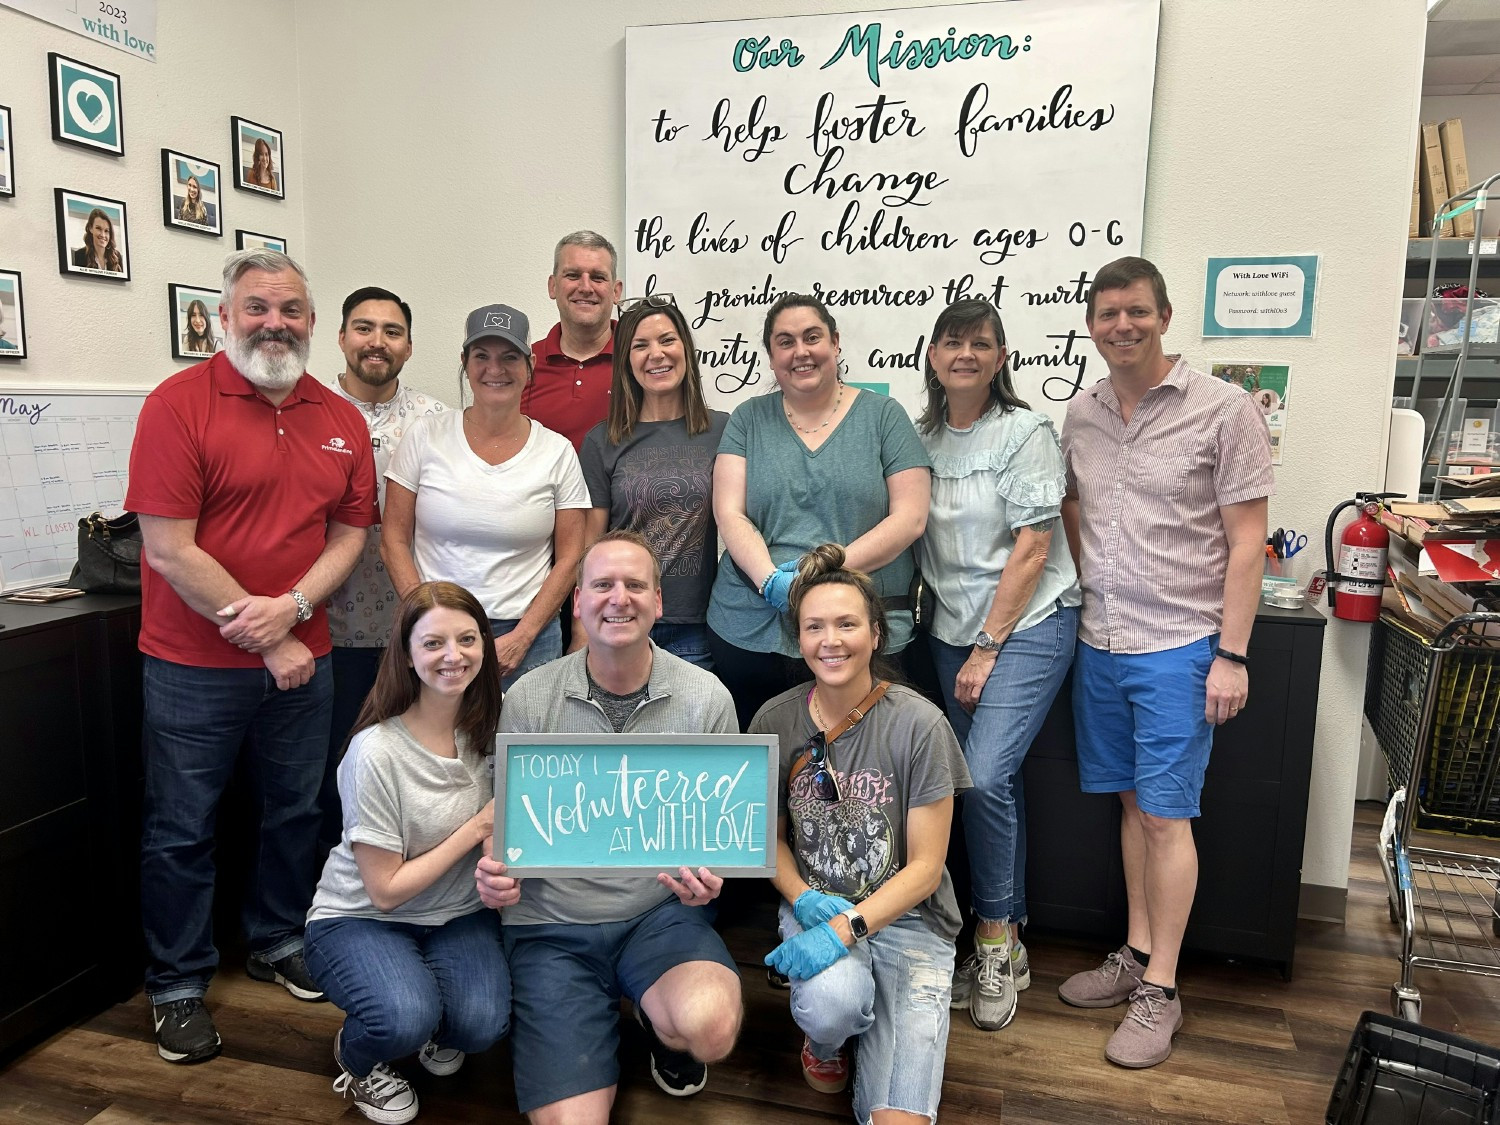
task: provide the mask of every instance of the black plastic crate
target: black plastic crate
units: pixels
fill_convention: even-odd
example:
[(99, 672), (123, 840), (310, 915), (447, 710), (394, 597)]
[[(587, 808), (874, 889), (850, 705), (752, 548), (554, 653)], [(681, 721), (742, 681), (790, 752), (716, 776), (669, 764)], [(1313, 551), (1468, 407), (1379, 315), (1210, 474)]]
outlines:
[(1500, 1052), (1481, 1043), (1367, 1010), (1353, 1033), (1345, 1062), (1336, 1081), (1325, 1119), (1326, 1125), (1493, 1125), (1500, 1119)]
[[(1417, 796), (1417, 827), (1488, 836), (1500, 835), (1500, 648), (1461, 644), (1444, 654), (1432, 724), (1432, 745), (1419, 780)], [(1425, 685), (1434, 654), (1426, 639), (1384, 616), (1373, 631), (1365, 711), (1387, 760), (1392, 788), (1404, 785), (1422, 734), (1419, 730)]]

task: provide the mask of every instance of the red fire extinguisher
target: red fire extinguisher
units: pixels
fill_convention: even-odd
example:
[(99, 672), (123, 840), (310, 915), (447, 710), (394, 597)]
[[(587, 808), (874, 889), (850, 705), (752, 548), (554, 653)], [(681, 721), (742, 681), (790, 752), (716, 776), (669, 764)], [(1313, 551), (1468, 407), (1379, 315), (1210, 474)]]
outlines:
[[(1325, 552), (1328, 575), (1328, 602), (1335, 617), (1351, 621), (1374, 622), (1379, 618), (1390, 534), (1378, 518), (1384, 500), (1405, 494), (1360, 492), (1353, 500), (1342, 501), (1330, 514), (1325, 531)], [(1361, 516), (1345, 528), (1341, 537), (1337, 568), (1333, 564), (1332, 534), (1337, 519), (1343, 508), (1360, 506)]]

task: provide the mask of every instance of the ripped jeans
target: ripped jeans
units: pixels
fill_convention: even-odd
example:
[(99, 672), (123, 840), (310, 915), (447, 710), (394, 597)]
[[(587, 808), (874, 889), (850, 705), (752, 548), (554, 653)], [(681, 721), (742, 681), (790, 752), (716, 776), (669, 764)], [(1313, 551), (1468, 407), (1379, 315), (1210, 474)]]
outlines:
[[(949, 1007), (955, 951), (954, 941), (937, 936), (913, 910), (854, 946), (849, 955), (809, 980), (791, 982), (790, 1005), (794, 1021), (808, 1036), (814, 1056), (828, 1060), (850, 1039), (857, 1054), (853, 1107), (857, 1122), (868, 1123), (874, 1110), (893, 1109), (924, 1115), (935, 1122), (940, 1098), (949, 1026)], [(781, 903), (780, 930), (784, 939), (801, 931), (789, 905)]]

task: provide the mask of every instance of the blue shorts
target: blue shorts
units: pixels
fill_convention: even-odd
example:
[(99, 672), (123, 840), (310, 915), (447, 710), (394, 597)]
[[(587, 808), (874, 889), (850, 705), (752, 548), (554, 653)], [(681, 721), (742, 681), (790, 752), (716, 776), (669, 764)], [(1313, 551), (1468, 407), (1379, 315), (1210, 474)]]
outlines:
[(1199, 816), (1199, 800), (1211, 748), (1213, 727), (1205, 717), (1206, 681), (1217, 637), (1211, 636), (1178, 648), (1143, 654), (1114, 654), (1080, 642), (1075, 662), (1072, 700), (1081, 790), (1092, 793), (1135, 792), (1137, 807), (1150, 814), (1174, 820)]
[(512, 975), (512, 1049), (515, 1087), (519, 1108), (523, 1114), (568, 1097), (613, 1086), (618, 1082), (619, 1000), (623, 994), (638, 1004), (642, 995), (669, 969), (693, 961), (715, 962), (738, 974), (738, 968), (712, 924), (712, 913), (704, 908), (685, 906), (674, 896), (645, 913), (620, 923), (503, 926), (503, 940)]

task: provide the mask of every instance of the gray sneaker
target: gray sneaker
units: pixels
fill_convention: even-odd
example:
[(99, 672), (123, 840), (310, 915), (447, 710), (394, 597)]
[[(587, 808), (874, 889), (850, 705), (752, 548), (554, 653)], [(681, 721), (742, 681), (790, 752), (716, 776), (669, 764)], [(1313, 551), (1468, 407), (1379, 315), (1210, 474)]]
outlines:
[(1024, 944), (1017, 941), (1013, 946), (1010, 954), (1012, 961), (1012, 976), (1017, 992), (1025, 990), (1031, 986), (1031, 975), (1029, 969), (1029, 958)]
[(977, 955), (972, 955), (954, 972), (950, 1000), (950, 1009), (967, 1009), (970, 1005), (977, 964)]
[(1145, 970), (1133, 957), (1127, 944), (1123, 945), (1120, 949), (1109, 954), (1100, 967), (1074, 974), (1059, 987), (1058, 994), (1063, 1001), (1073, 1006), (1091, 1008), (1111, 1007), (1128, 999), (1141, 984)]
[(1147, 983), (1143, 983), (1131, 993), (1129, 1011), (1106, 1045), (1106, 1058), (1117, 1065), (1129, 1068), (1145, 1068), (1154, 1066), (1166, 1060), (1172, 1052), (1172, 1038), (1182, 1025), (1183, 1020), (1180, 994), (1169, 1001), (1161, 987)]
[(981, 1030), (998, 1031), (1007, 1026), (1015, 1016), (1017, 1005), (1017, 993), (1012, 974), (1012, 963), (1008, 946), (999, 946), (992, 951), (976, 951), (976, 968), (970, 1002), (971, 1021)]

